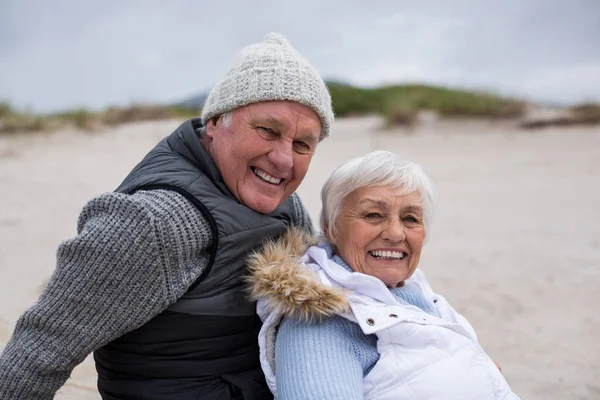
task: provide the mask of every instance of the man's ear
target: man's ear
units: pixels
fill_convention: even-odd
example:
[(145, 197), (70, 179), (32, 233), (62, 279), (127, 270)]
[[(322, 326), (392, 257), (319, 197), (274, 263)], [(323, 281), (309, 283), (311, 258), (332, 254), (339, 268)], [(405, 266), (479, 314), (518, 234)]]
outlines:
[(215, 117), (207, 121), (206, 126), (206, 134), (209, 138), (213, 139), (218, 129), (218, 126), (220, 123), (221, 118), (217, 117)]

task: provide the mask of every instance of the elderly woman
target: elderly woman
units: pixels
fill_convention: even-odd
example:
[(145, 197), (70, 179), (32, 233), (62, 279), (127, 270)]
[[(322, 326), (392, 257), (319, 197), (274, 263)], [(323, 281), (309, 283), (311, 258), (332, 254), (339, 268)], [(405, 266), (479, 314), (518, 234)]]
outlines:
[(431, 182), (419, 166), (402, 160), (390, 152), (376, 151), (364, 157), (351, 160), (334, 171), (323, 187), (321, 226), (325, 240), (306, 249), (306, 238), (293, 231), (278, 241), (266, 244), (262, 251), (254, 255), (250, 262), (252, 295), (258, 302), (259, 313), (264, 323), (260, 334), (261, 362), (269, 385), (276, 398), (283, 400), (294, 399), (344, 400), (359, 399), (517, 399), (499, 370), (478, 343), (474, 330), (464, 317), (457, 313), (442, 296), (433, 292), (422, 271), (418, 269), (421, 252), (431, 221), (433, 197)]

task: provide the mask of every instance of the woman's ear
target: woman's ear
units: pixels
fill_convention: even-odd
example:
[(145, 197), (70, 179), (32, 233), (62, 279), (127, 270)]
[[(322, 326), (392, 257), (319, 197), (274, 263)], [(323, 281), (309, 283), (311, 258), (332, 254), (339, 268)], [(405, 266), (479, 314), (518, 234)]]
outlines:
[(335, 244), (335, 237), (332, 233), (331, 228), (330, 230), (328, 222), (324, 222), (324, 234), (330, 244)]

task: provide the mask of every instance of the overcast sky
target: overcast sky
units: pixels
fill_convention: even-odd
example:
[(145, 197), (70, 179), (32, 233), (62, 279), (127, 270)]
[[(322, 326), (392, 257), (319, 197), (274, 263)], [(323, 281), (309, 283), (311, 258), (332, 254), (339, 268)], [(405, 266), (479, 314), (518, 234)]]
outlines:
[(600, 101), (600, 0), (441, 0), (435, 1), (373, 0), (231, 1), (163, 0), (0, 0), (0, 99), (10, 100), (14, 105), (44, 112), (82, 106), (94, 108), (138, 102), (159, 102), (176, 101), (210, 89), (225, 73), (229, 64), (243, 46), (260, 40), (270, 31), (281, 32), (320, 71), (323, 77), (368, 86), (390, 83), (419, 82), (488, 89), (501, 93), (552, 102), (569, 103), (590, 100)]

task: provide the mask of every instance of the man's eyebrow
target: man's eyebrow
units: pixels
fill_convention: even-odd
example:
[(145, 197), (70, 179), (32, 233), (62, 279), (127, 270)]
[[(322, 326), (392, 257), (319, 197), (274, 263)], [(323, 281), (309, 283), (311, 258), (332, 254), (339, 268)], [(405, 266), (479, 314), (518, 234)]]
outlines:
[[(297, 140), (301, 140), (309, 142), (318, 142), (319, 137), (321, 133), (305, 132), (298, 136)], [(276, 118), (272, 116), (266, 116), (264, 122), (269, 124), (275, 128), (279, 130), (283, 130), (286, 125)]]
[(279, 120), (276, 118), (272, 116), (266, 116), (264, 119), (264, 123), (267, 123), (273, 126), (278, 129), (282, 129), (284, 128), (284, 124)]
[(310, 133), (306, 132), (307, 133), (302, 133), (297, 139), (297, 140), (301, 140), (307, 142), (311, 142), (315, 143), (318, 142), (319, 138), (319, 134)]

